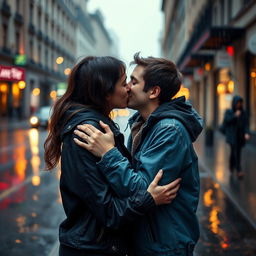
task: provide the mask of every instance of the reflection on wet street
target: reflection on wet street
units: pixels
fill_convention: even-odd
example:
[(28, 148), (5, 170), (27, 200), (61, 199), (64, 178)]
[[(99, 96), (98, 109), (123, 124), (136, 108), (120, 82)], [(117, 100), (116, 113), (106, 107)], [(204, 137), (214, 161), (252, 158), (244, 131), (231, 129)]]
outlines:
[(251, 145), (247, 145), (243, 148), (242, 155), (242, 168), (246, 176), (241, 180), (237, 179), (236, 173), (231, 174), (228, 167), (228, 163), (230, 148), (225, 142), (225, 138), (221, 134), (217, 133), (215, 135), (214, 147), (205, 147), (204, 138), (203, 134), (199, 138), (195, 145), (196, 150), (199, 156), (200, 162), (201, 167), (208, 172), (225, 191), (232, 200), (232, 201), (236, 203), (239, 208), (256, 229), (256, 190), (255, 181), (256, 177), (255, 166), (256, 150)]
[[(198, 151), (204, 156), (201, 160), (207, 161), (207, 166), (213, 166), (218, 183), (214, 182), (211, 175), (203, 169), (200, 170), (201, 184), (201, 189), (200, 200), (197, 214), (199, 219), (201, 236), (195, 250), (195, 256), (251, 256), (256, 256), (256, 231), (250, 223), (242, 216), (240, 212), (223, 191), (220, 184), (229, 184), (231, 179), (231, 184), (237, 188), (237, 194), (241, 193), (243, 197), (247, 197), (246, 200), (254, 200), (256, 193), (253, 193), (255, 186), (253, 188), (250, 181), (248, 188), (246, 190), (246, 182), (241, 184), (227, 173), (226, 162), (227, 153), (223, 144), (223, 142), (217, 142), (221, 144), (213, 154), (213, 149), (206, 149), (202, 146), (204, 141), (200, 141), (196, 146), (197, 153)], [(127, 125), (127, 116), (122, 116), (117, 114), (116, 119), (121, 130), (127, 136), (129, 133), (129, 129), (126, 129)], [(238, 191), (240, 187), (242, 190)]]
[(44, 171), (43, 156), (43, 145), (46, 135), (46, 130), (31, 129), (23, 130), (18, 129), (13, 131), (0, 131), (0, 164), (0, 227), (1, 231), (0, 238), (1, 245), (0, 250), (0, 255), (15, 255), (19, 256), (30, 255), (39, 255), (48, 255), (54, 244), (58, 238), (58, 226), (63, 217), (63, 212), (58, 188), (59, 176), (59, 171), (49, 172)]
[(201, 232), (200, 239), (196, 248), (196, 256), (207, 255), (212, 256), (216, 255), (220, 256), (224, 255), (237, 256), (256, 256), (256, 230), (252, 227), (231, 202), (220, 188), (219, 184), (213, 182), (211, 178), (205, 173), (201, 171), (201, 194), (199, 207), (197, 212), (199, 219)]
[[(0, 131), (0, 231), (0, 255), (17, 256), (32, 255), (48, 256), (58, 238), (58, 224), (65, 218), (61, 203), (61, 199), (58, 187), (60, 170), (49, 172), (44, 171), (43, 150), (43, 144), (47, 134), (46, 130), (30, 129), (16, 130), (10, 131)], [(229, 199), (222, 189), (222, 184), (228, 184), (237, 188), (236, 193), (245, 196), (248, 203), (255, 204), (255, 194), (251, 186), (245, 190), (245, 184), (238, 183), (233, 177), (227, 176), (224, 156), (225, 152), (220, 150), (216, 158), (204, 156), (203, 160), (208, 164), (211, 163), (215, 168), (217, 178), (216, 183), (205, 169), (200, 170), (201, 182), (201, 191), (199, 207), (197, 213), (199, 218), (201, 233), (200, 239), (195, 249), (195, 256), (256, 256), (256, 231), (237, 209), (235, 205)], [(127, 128), (128, 110), (119, 111), (113, 111), (115, 121), (127, 138), (129, 132)], [(203, 151), (200, 144), (196, 146), (198, 151)], [(206, 150), (204, 154), (214, 155)]]

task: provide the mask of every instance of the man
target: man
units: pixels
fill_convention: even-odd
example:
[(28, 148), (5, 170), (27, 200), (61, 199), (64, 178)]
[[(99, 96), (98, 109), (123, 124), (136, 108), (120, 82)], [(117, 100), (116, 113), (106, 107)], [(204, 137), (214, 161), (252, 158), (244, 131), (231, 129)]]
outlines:
[(201, 119), (183, 97), (171, 100), (180, 89), (181, 81), (181, 76), (174, 63), (166, 59), (149, 57), (143, 59), (136, 53), (133, 62), (136, 66), (131, 76), (128, 106), (139, 111), (128, 121), (131, 127), (131, 135), (128, 142), (128, 147), (132, 155), (132, 167), (128, 160), (121, 155), (114, 145), (109, 127), (101, 123), (106, 132), (105, 134), (90, 125), (81, 126), (77, 127), (86, 134), (76, 131), (77, 135), (81, 136), (86, 142), (77, 141), (78, 144), (95, 154), (102, 157), (98, 165), (113, 189), (119, 196), (124, 197), (141, 188), (137, 177), (142, 177), (150, 183), (159, 169), (163, 169), (165, 174), (160, 183), (164, 184), (181, 176), (182, 182), (177, 196), (171, 204), (158, 207), (147, 215), (137, 221), (134, 225), (133, 247), (134, 255), (168, 255), (172, 256), (177, 255), (184, 256), (193, 254), (193, 250), (199, 236), (199, 230), (196, 212), (199, 196), (199, 178), (197, 162), (197, 157), (194, 151), (192, 143), (200, 133), (202, 129)]
[(241, 168), (241, 154), (242, 148), (250, 137), (249, 132), (247, 115), (243, 108), (243, 98), (237, 95), (233, 97), (232, 101), (232, 105), (231, 109), (227, 109), (224, 116), (223, 126), (225, 133), (226, 138), (226, 142), (230, 145), (230, 153), (229, 164), (230, 172), (233, 173), (236, 169), (237, 176), (240, 180), (245, 175)]

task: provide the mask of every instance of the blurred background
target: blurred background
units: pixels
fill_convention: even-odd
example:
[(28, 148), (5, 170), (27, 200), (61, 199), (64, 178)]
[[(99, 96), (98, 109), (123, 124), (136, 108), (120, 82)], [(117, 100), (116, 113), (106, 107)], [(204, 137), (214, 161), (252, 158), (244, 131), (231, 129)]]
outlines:
[[(256, 255), (256, 172), (255, 168), (256, 160), (256, 0), (80, 0), (0, 0), (0, 231), (0, 255), (57, 255), (58, 241), (58, 226), (64, 217), (58, 188), (59, 176), (59, 169), (50, 173), (44, 172), (43, 151), (43, 144), (47, 134), (47, 127), (52, 105), (65, 92), (67, 79), (71, 69), (81, 58), (90, 55), (110, 55), (122, 59), (130, 72), (129, 64), (136, 52), (140, 51), (142, 56), (159, 56), (168, 58), (176, 63), (184, 78), (182, 87), (177, 96), (184, 95), (205, 119), (205, 130), (194, 145), (199, 158), (201, 181), (201, 197), (198, 212), (201, 229), (201, 237), (196, 248), (196, 255)], [(222, 134), (218, 132), (225, 110), (230, 107), (233, 95), (241, 95), (244, 100), (244, 107), (248, 114), (251, 138), (244, 148), (242, 156), (242, 165), (245, 176), (242, 181), (229, 174), (228, 165), (229, 149)], [(127, 137), (130, 130), (125, 130), (127, 121), (133, 111), (126, 109), (113, 111), (113, 117)]]

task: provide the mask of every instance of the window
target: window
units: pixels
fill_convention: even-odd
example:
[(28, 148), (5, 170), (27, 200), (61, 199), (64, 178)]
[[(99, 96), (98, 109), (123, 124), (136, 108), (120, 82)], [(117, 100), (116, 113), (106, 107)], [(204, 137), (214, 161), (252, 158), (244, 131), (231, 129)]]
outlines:
[(31, 39), (29, 43), (29, 51), (30, 57), (33, 61), (34, 59), (34, 46), (33, 39)]
[(48, 18), (45, 18), (45, 34), (48, 34)]
[(54, 58), (54, 52), (52, 52), (51, 59), (51, 67), (53, 70), (55, 61)]
[(254, 55), (252, 58), (251, 56), (250, 74), (250, 130), (256, 132), (256, 58)]
[(49, 50), (45, 49), (45, 66), (48, 67), (48, 51)]
[(54, 39), (55, 27), (53, 22), (52, 24), (52, 32), (51, 36), (54, 41)]
[(30, 23), (33, 24), (34, 10), (34, 6), (32, 1), (30, 1), (29, 15), (30, 19)]
[(39, 42), (38, 47), (38, 63), (42, 62), (41, 61), (41, 46)]
[(16, 45), (16, 49), (15, 49), (17, 54), (18, 53), (19, 53), (20, 39), (20, 35), (19, 31), (16, 31), (15, 35), (16, 39), (15, 41)]
[(220, 7), (219, 5), (220, 11), (220, 25), (224, 25), (225, 15), (225, 5), (224, 0), (222, 0), (220, 3)]
[(20, 0), (16, 0), (16, 12), (19, 13), (20, 9)]
[(8, 31), (8, 28), (6, 24), (3, 24), (3, 28), (2, 26), (3, 30), (3, 47), (7, 47), (7, 40), (8, 36), (7, 38), (8, 33), (7, 35)]
[(233, 0), (228, 0), (227, 6), (228, 4), (227, 9), (228, 7), (228, 15), (227, 13), (228, 17), (228, 21), (231, 21), (233, 14), (232, 16), (232, 11), (233, 5), (232, 4)]
[(252, 2), (254, 1), (252, 0), (243, 0), (243, 5), (245, 6), (251, 3)]
[(39, 11), (38, 14), (38, 23), (37, 26), (38, 24), (38, 29), (41, 30), (41, 11)]

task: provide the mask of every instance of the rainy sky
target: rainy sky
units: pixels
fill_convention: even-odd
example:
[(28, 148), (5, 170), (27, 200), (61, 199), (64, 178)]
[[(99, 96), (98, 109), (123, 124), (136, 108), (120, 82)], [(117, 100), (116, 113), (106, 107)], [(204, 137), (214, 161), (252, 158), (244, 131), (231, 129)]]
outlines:
[(163, 15), (161, 9), (162, 0), (90, 0), (88, 4), (88, 10), (91, 12), (99, 8), (105, 19), (105, 26), (109, 29), (113, 30), (119, 39), (119, 48), (120, 58), (127, 63), (131, 61), (135, 52), (141, 51), (142, 56), (160, 56), (160, 47), (159, 43), (162, 29), (163, 19)]

